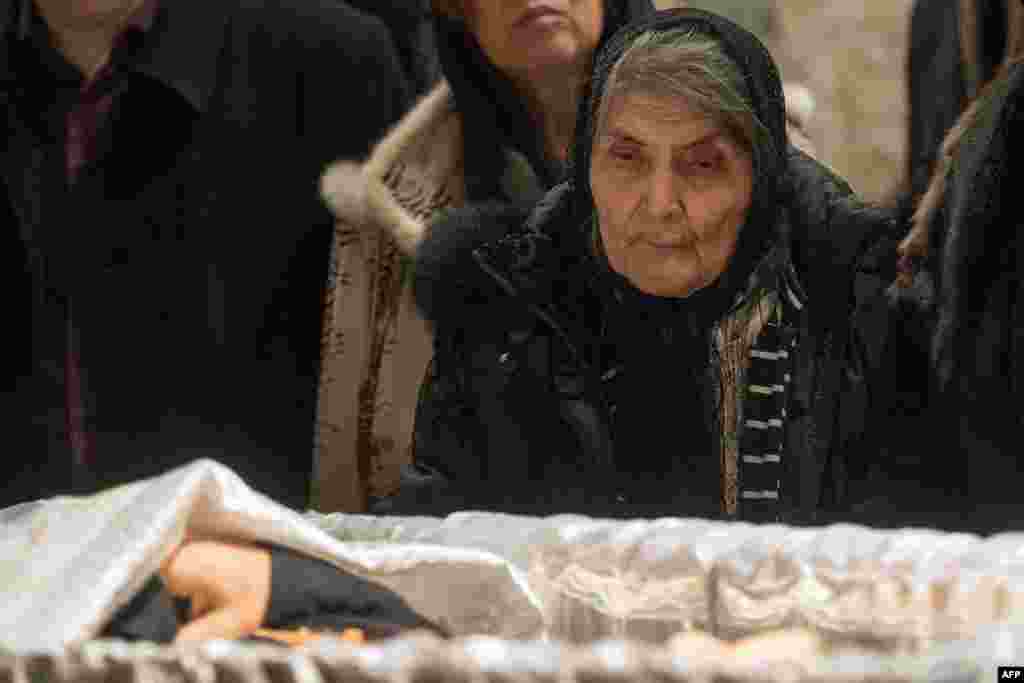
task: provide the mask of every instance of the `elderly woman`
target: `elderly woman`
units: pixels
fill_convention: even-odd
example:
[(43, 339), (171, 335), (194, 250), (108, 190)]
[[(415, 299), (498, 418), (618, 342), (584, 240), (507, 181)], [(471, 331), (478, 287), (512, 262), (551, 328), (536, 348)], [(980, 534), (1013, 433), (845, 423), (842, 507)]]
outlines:
[(324, 176), (324, 196), (340, 220), (335, 250), (336, 276), (328, 289), (320, 402), (317, 507), (323, 511), (364, 511), (368, 499), (393, 491), (400, 465), (408, 463), (417, 392), (432, 353), (431, 335), (410, 300), (407, 262), (433, 216), (442, 209), (474, 200), (535, 201), (563, 177), (578, 101), (596, 48), (627, 22), (654, 10), (649, 0), (435, 0), (432, 4), (437, 47), (444, 79), (376, 147), (365, 164), (339, 163)]
[[(570, 181), (553, 189), (523, 223), (520, 212), (498, 206), (455, 211), (432, 229), (418, 252), (415, 291), (422, 313), (435, 324), (438, 355), (421, 397), (415, 437), (414, 464), (399, 493), (376, 510), (384, 514), (441, 514), (468, 508), (535, 514), (574, 512), (606, 516), (725, 516), (755, 521), (813, 521), (823, 511), (844, 509), (855, 497), (867, 394), (859, 302), (878, 295), (890, 273), (863, 273), (860, 266), (870, 249), (895, 254), (888, 217), (857, 204), (846, 184), (788, 144), (780, 75), (766, 50), (753, 35), (712, 13), (688, 9), (661, 12), (623, 28), (597, 55), (589, 98), (581, 104)], [(896, 258), (872, 260), (893, 270)]]

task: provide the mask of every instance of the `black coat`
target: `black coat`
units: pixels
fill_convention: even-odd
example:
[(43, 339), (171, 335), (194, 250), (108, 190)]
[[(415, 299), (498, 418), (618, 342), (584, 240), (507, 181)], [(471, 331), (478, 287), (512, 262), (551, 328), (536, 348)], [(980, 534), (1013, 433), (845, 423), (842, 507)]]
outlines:
[(389, 29), (404, 71), (413, 92), (418, 95), (428, 92), (441, 76), (440, 63), (438, 57), (429, 0), (347, 0), (348, 4), (361, 11), (380, 19)]
[[(581, 324), (580, 312), (601, 309), (601, 289), (570, 284), (588, 279), (587, 267), (578, 264), (579, 246), (554, 236), (569, 229), (554, 218), (552, 205), (541, 205), (524, 224), (524, 211), (507, 207), (476, 208), (453, 213), (430, 232), (419, 253), (416, 287), (417, 300), (438, 331), (437, 352), (417, 413), (414, 460), (397, 495), (377, 507), (378, 514), (445, 514), (461, 509), (485, 509), (525, 514), (580, 513), (611, 517), (719, 516), (717, 488), (693, 469), (665, 467), (667, 461), (684, 456), (692, 464), (709, 458), (682, 433), (653, 452), (634, 443), (616, 443), (608, 407), (609, 387), (587, 358), (599, 324)], [(793, 234), (794, 262), (810, 303), (798, 323), (800, 342), (796, 378), (787, 400), (791, 417), (786, 437), (788, 469), (781, 522), (819, 522), (841, 514), (867, 495), (860, 488), (870, 463), (864, 452), (871, 373), (877, 358), (877, 344), (866, 342), (883, 334), (870, 312), (891, 276), (894, 245), (888, 216), (855, 203), (846, 185), (812, 161), (794, 151), (793, 176), (799, 199), (785, 219)], [(681, 387), (652, 384), (638, 393), (615, 396), (615, 403), (653, 405), (676, 400)], [(670, 482), (635, 476), (642, 469), (672, 473)], [(558, 189), (548, 197), (557, 206)], [(646, 459), (639, 469), (634, 458)]]
[[(292, 506), (306, 506), (311, 469), (322, 296), (333, 220), (318, 198), (318, 179), (325, 165), (339, 157), (361, 157), (407, 106), (406, 87), (385, 29), (379, 22), (332, 0), (288, 2), (164, 2), (101, 137), (99, 161), (86, 167), (72, 190), (63, 179), (63, 119), (70, 93), (30, 71), (27, 46), (16, 37), (16, 1), (0, 1), (0, 191), (0, 211), (7, 290), (5, 376), (0, 402), (5, 427), (0, 505), (72, 491), (83, 491), (164, 471), (200, 456), (213, 457), (236, 469), (254, 487)], [(90, 471), (74, 471), (64, 429), (65, 316), (70, 306), (79, 334), (87, 406), (91, 408), (96, 460)]]
[(880, 476), (890, 482), (902, 482), (901, 498), (915, 500), (919, 518), (935, 518), (940, 511), (944, 528), (984, 532), (1024, 529), (1024, 508), (1019, 503), (1020, 442), (1024, 427), (1024, 362), (1024, 308), (1024, 271), (1018, 167), (1024, 157), (1024, 64), (1015, 64), (983, 93), (980, 112), (955, 150), (940, 206), (929, 217), (931, 253), (909, 289), (896, 291), (892, 313), (893, 329), (882, 358), (884, 374), (890, 381), (879, 409), (890, 419), (888, 431), (894, 437), (880, 453)]

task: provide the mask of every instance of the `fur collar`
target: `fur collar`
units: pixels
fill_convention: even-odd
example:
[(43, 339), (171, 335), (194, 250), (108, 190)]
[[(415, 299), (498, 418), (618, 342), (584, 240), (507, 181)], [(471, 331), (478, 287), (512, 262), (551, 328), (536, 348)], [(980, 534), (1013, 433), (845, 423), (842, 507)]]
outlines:
[[(530, 206), (498, 203), (468, 205), (446, 213), (444, 218), (432, 224), (416, 254), (413, 291), (416, 303), (423, 317), (435, 325), (462, 325), (474, 301), (491, 305), (506, 298), (511, 292), (482, 268), (477, 255), (482, 255), (502, 273), (504, 281), (514, 277), (516, 294), (521, 294), (523, 289), (533, 289), (533, 278), (550, 274), (533, 272), (537, 256), (550, 256), (553, 250), (549, 240), (542, 239), (540, 233), (525, 226), (529, 218), (537, 213)], [(531, 258), (524, 260), (518, 257), (525, 252)]]
[(429, 220), (438, 209), (461, 204), (465, 194), (462, 152), (462, 124), (449, 86), (443, 80), (411, 110), (396, 125), (375, 147), (366, 162), (339, 161), (328, 168), (321, 181), (321, 195), (337, 219), (353, 225), (384, 231), (392, 236), (404, 254), (411, 255), (422, 240)]

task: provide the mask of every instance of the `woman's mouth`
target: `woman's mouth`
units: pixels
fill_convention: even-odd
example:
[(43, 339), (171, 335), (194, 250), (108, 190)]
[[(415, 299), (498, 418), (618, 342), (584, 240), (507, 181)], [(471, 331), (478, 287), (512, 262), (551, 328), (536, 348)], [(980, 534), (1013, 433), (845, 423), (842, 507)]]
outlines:
[(674, 249), (682, 249), (690, 244), (689, 240), (646, 240), (647, 244), (652, 247), (663, 250)]
[(555, 8), (545, 5), (538, 5), (533, 7), (529, 7), (519, 19), (516, 23), (517, 26), (525, 26), (534, 23), (554, 23), (564, 19), (564, 14)]

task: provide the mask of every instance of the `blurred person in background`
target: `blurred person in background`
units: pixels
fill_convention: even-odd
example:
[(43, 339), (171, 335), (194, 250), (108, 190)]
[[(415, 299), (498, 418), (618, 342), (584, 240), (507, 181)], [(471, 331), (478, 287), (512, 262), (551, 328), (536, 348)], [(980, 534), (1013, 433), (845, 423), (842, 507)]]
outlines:
[(1013, 0), (1000, 22), (1007, 37), (1004, 54), (986, 61), (994, 74), (985, 83), (975, 83), (976, 94), (934, 151), (931, 174), (914, 209), (912, 229), (901, 245), (901, 275), (892, 292), (892, 313), (882, 372), (888, 383), (877, 408), (888, 422), (880, 453), (880, 480), (919, 492), (917, 524), (941, 519), (942, 527), (983, 533), (1024, 528), (1024, 517), (1017, 482), (1022, 466), (1018, 444), (1024, 428), (1022, 352), (1024, 276), (1016, 174), (1021, 158), (1017, 145), (1024, 130), (1024, 44), (1024, 4)]
[(0, 0), (0, 211), (7, 292), (5, 375), (3, 394), (5, 471), (0, 486), (0, 506), (58, 494), (84, 492), (155, 474), (198, 457), (213, 457), (233, 468), (255, 488), (292, 507), (306, 507), (311, 473), (320, 323), (333, 221), (317, 195), (317, 179), (330, 159), (363, 155), (408, 106), (408, 90), (384, 25), (336, 0), (177, 2), (162, 0)]
[(906, 161), (901, 198), (906, 211), (912, 211), (929, 185), (940, 151), (941, 142), (967, 106), (994, 75), (1006, 56), (1024, 36), (1020, 35), (1020, 22), (1014, 19), (1020, 11), (1019, 0), (915, 0), (909, 22), (906, 79), (909, 114), (907, 129)]
[[(581, 103), (570, 174), (532, 210), (494, 204), (455, 210), (433, 225), (417, 251), (414, 292), (424, 315), (435, 326), (437, 355), (417, 413), (413, 471), (397, 494), (376, 507), (379, 513), (440, 515), (467, 509), (542, 515), (572, 513), (617, 517), (719, 517), (757, 522), (816, 522), (840, 517), (862, 498), (870, 369), (861, 341), (876, 332), (861, 325), (860, 304), (877, 297), (895, 274), (896, 229), (890, 213), (861, 204), (846, 183), (790, 144), (781, 83), (773, 59), (755, 36), (723, 17), (684, 8), (637, 20), (606, 43), (596, 56), (591, 92)], [(863, 268), (871, 260), (888, 263), (888, 275)]]
[(654, 10), (648, 0), (435, 0), (432, 5), (436, 43), (444, 79), (393, 129), (362, 165), (343, 161), (330, 169), (323, 181), (325, 197), (339, 219), (336, 238), (334, 276), (329, 295), (324, 335), (317, 468), (317, 507), (323, 511), (364, 511), (371, 499), (391, 493), (398, 484), (400, 466), (409, 463), (417, 393), (433, 352), (430, 330), (416, 312), (409, 291), (411, 256), (431, 219), (445, 209), (476, 201), (535, 202), (563, 176), (577, 108), (595, 49), (623, 24)]

